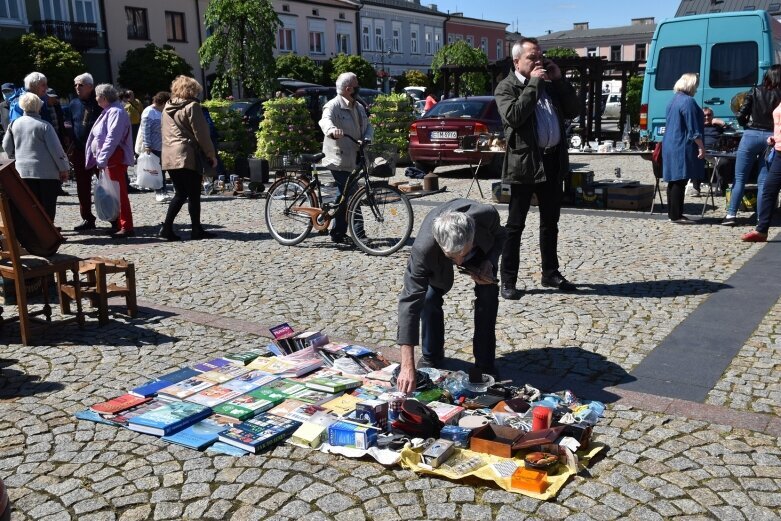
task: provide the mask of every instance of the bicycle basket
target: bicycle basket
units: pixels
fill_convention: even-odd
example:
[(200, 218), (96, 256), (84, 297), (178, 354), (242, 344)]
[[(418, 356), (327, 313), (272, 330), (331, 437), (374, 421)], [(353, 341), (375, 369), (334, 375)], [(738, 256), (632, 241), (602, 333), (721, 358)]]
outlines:
[(395, 145), (381, 144), (372, 144), (365, 147), (365, 153), (367, 169), (370, 176), (387, 178), (395, 175), (396, 164), (398, 160), (398, 149)]
[(270, 170), (294, 170), (307, 171), (310, 169), (310, 165), (303, 164), (300, 159), (300, 155), (290, 155), (270, 156), (268, 159)]

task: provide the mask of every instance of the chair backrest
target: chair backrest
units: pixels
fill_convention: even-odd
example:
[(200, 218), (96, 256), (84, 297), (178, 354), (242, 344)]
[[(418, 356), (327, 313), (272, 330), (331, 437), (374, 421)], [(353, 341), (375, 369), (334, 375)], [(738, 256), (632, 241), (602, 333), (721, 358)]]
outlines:
[(6, 264), (0, 264), (0, 273), (6, 274), (13, 273), (20, 262), (20, 246), (17, 239), (13, 224), (13, 220), (11, 215), (10, 202), (7, 194), (0, 184), (0, 260), (10, 261), (10, 265)]

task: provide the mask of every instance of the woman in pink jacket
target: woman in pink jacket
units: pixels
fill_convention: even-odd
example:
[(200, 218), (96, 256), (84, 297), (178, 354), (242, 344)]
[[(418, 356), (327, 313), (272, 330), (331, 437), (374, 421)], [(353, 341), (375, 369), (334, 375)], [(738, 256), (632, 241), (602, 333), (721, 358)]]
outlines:
[(127, 167), (134, 164), (133, 144), (130, 119), (122, 104), (118, 100), (118, 93), (111, 84), (102, 84), (95, 87), (96, 100), (103, 110), (93, 126), (87, 141), (85, 153), (87, 169), (96, 167), (107, 172), (110, 179), (118, 183), (120, 195), (120, 211), (117, 221), (112, 222), (111, 238), (122, 239), (134, 235), (134, 231), (131, 208), (129, 201), (126, 182)]
[(776, 207), (779, 193), (781, 189), (781, 103), (773, 111), (772, 115), (773, 121), (773, 135), (767, 138), (768, 145), (773, 147), (773, 157), (761, 191), (762, 200), (758, 202), (758, 218), (755, 230), (744, 234), (741, 239), (746, 242), (766, 242), (771, 220)]

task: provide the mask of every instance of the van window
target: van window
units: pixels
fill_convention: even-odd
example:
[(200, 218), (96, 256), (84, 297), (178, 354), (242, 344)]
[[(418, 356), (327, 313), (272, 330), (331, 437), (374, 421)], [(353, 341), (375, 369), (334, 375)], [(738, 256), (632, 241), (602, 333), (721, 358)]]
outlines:
[(676, 82), (684, 73), (699, 72), (700, 68), (701, 54), (701, 47), (694, 46), (667, 47), (660, 50), (657, 62), (658, 64), (655, 85), (656, 90), (672, 90)]
[(711, 53), (711, 62), (709, 83), (710, 87), (741, 87), (754, 85), (758, 74), (758, 48), (756, 42), (751, 41), (747, 42), (732, 42), (713, 45)]

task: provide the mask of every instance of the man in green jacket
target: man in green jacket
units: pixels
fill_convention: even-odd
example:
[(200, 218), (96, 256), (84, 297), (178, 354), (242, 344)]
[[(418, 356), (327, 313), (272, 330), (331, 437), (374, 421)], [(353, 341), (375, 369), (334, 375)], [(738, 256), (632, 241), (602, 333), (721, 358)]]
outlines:
[(558, 224), (562, 197), (562, 180), (569, 167), (564, 121), (579, 115), (581, 105), (574, 88), (564, 79), (558, 66), (550, 60), (545, 59), (536, 38), (524, 38), (514, 44), (512, 50), (514, 69), (496, 88), (495, 97), (503, 123), (507, 145), (502, 172), (503, 182), (511, 184), (511, 195), (508, 219), (506, 224), (507, 236), (502, 255), (501, 270), (501, 294), (504, 299), (517, 300), (522, 294), (516, 287), (519, 266), (520, 242), (532, 196), (536, 193), (540, 215), (540, 244), (542, 267), (542, 285), (565, 291), (575, 290), (576, 286), (563, 277), (559, 270), (557, 251)]

